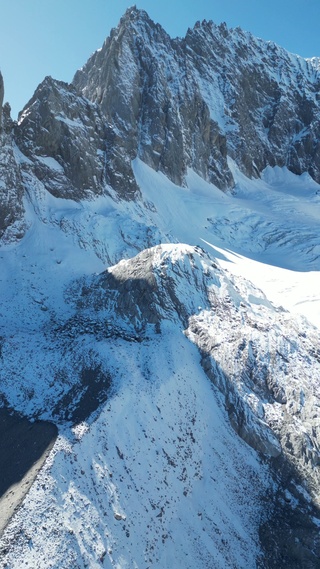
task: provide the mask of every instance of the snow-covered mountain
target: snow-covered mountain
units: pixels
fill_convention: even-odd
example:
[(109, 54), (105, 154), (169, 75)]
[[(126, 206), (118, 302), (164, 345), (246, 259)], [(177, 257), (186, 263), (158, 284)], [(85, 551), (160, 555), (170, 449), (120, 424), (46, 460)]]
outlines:
[(0, 396), (0, 454), (3, 462), (0, 477), (0, 566), (14, 568), (195, 568), (320, 568), (319, 509), (320, 407), (320, 236), (319, 59), (305, 60), (241, 30), (200, 22), (181, 39), (172, 39), (141, 10), (130, 7), (104, 44), (76, 74), (71, 86), (47, 76), (14, 123), (7, 103), (2, 107), (4, 83), (0, 82), (1, 121), (0, 142)]

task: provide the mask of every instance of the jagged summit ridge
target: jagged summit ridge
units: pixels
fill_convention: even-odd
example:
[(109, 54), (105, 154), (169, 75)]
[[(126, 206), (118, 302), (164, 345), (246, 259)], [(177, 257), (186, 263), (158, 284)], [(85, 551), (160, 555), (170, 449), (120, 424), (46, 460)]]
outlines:
[[(140, 193), (132, 168), (132, 161), (138, 157), (155, 170), (162, 172), (177, 185), (185, 185), (188, 167), (221, 189), (233, 189), (234, 179), (228, 162), (230, 157), (244, 175), (258, 178), (266, 166), (285, 166), (298, 175), (307, 171), (316, 181), (320, 179), (319, 105), (320, 77), (318, 59), (304, 60), (287, 52), (273, 43), (258, 39), (238, 28), (229, 30), (225, 24), (216, 25), (205, 20), (187, 31), (185, 38), (172, 39), (159, 24), (155, 24), (145, 11), (130, 7), (102, 46), (76, 74), (72, 86), (46, 77), (24, 109), (14, 130), (14, 142), (27, 158), (16, 165), (17, 176), (22, 177), (27, 192), (30, 177), (34, 177), (54, 196), (78, 200), (115, 191), (124, 200), (136, 199)], [(17, 210), (10, 207), (1, 224), (2, 234), (16, 220)], [(19, 193), (19, 217), (22, 211), (22, 189)], [(7, 130), (13, 127), (7, 120)]]
[[(129, 151), (138, 155), (154, 168), (162, 170), (174, 180), (182, 184), (186, 167), (192, 167), (205, 178), (215, 182), (219, 187), (232, 186), (232, 178), (225, 161), (226, 153), (235, 159), (243, 172), (250, 176), (258, 176), (267, 165), (286, 165), (295, 173), (309, 172), (315, 179), (319, 179), (318, 164), (319, 103), (316, 95), (319, 89), (319, 74), (313, 64), (289, 53), (272, 42), (265, 42), (238, 28), (229, 30), (224, 23), (217, 27), (213, 22), (197, 22), (194, 28), (188, 30), (185, 38), (172, 40), (160, 26), (153, 23), (143, 11), (129, 9), (117, 28), (103, 46), (75, 76), (74, 83), (83, 94), (101, 105), (109, 120), (118, 133), (124, 123), (132, 135)], [(169, 125), (176, 139), (173, 143), (167, 135)], [(109, 83), (111, 68), (114, 75)]]
[[(128, 10), (117, 29), (113, 30), (101, 50), (97, 52), (74, 78), (74, 84), (82, 94), (100, 105), (108, 121), (118, 150), (107, 149), (110, 176), (114, 183), (115, 172), (119, 173), (119, 147), (126, 158), (122, 159), (122, 167), (123, 177), (132, 177), (131, 162), (137, 155), (153, 168), (164, 172), (171, 180), (180, 185), (184, 183), (187, 166), (193, 167), (205, 177), (210, 178), (222, 188), (230, 185), (232, 178), (227, 167), (224, 139), (220, 140), (216, 123), (210, 120), (208, 110), (202, 100), (196, 84), (191, 78), (187, 78), (183, 62), (184, 56), (179, 47), (160, 26), (153, 23), (144, 12)], [(124, 185), (120, 175), (119, 184)]]
[[(230, 157), (248, 177), (258, 177), (266, 166), (286, 166), (294, 173), (308, 172), (316, 181), (320, 179), (319, 168), (319, 96), (320, 74), (316, 60), (304, 60), (273, 44), (253, 37), (250, 33), (205, 21), (196, 23), (182, 39), (172, 39), (159, 24), (155, 24), (144, 11), (133, 7), (128, 9), (102, 46), (75, 75), (72, 87), (53, 81), (48, 87), (45, 81), (24, 109), (15, 132), (19, 147), (34, 164), (34, 171), (50, 192), (63, 197), (81, 198), (85, 195), (105, 193), (111, 187), (121, 198), (133, 199), (140, 193), (132, 171), (132, 160), (138, 157), (154, 169), (162, 172), (176, 184), (184, 186), (188, 167), (221, 189), (233, 188), (234, 180), (227, 161)], [(52, 185), (53, 172), (43, 168), (41, 156), (53, 158), (61, 167), (58, 184)]]

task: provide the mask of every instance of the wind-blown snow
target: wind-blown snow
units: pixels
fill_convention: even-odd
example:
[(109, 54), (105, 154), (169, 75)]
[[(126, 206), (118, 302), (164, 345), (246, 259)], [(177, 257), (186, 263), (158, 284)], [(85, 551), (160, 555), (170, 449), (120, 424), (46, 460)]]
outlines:
[(155, 217), (162, 232), (168, 239), (201, 246), (218, 258), (221, 265), (232, 273), (244, 276), (261, 288), (269, 299), (289, 310), (305, 315), (315, 325), (320, 326), (320, 247), (318, 231), (320, 220), (320, 187), (308, 175), (296, 176), (284, 168), (267, 168), (261, 180), (249, 180), (233, 166), (233, 172), (236, 182), (235, 194), (225, 194), (203, 180), (193, 172), (189, 171), (187, 188), (181, 188), (171, 183), (160, 173), (156, 173), (137, 159), (134, 164), (134, 171), (145, 200), (156, 209), (153, 217), (151, 206), (149, 216), (153, 223)]
[[(6, 558), (12, 568), (34, 566), (40, 568), (100, 567), (103, 559), (103, 566), (120, 568), (145, 567), (155, 568), (174, 567), (193, 568), (195, 559), (202, 568), (214, 566), (227, 569), (233, 566), (245, 569), (254, 566), (259, 549), (257, 534), (260, 521), (259, 502), (268, 485), (267, 471), (245, 444), (236, 440), (233, 430), (228, 426), (220, 396), (208, 382), (199, 364), (199, 356), (184, 337), (169, 327), (161, 339), (151, 339), (146, 346), (136, 345), (124, 346), (122, 341), (100, 346), (105, 356), (107, 350), (119, 388), (91, 427), (79, 425), (74, 431), (75, 442), (61, 436), (51, 461), (41, 473), (27, 498), (19, 516), (10, 526), (6, 537), (17, 544), (14, 552)], [(163, 362), (163, 339), (165, 343), (166, 363)], [(44, 549), (43, 544), (50, 542), (50, 548)]]
[[(87, 422), (63, 428), (49, 460), (1, 540), (8, 551), (1, 556), (9, 567), (65, 568), (78, 567), (142, 568), (195, 567), (195, 559), (200, 568), (255, 568), (260, 552), (258, 533), (263, 514), (262, 500), (271, 488), (267, 467), (262, 464), (256, 452), (236, 436), (230, 425), (221, 395), (208, 379), (200, 365), (200, 354), (190, 340), (197, 342), (196, 333), (190, 329), (187, 337), (178, 323), (161, 323), (161, 336), (151, 330), (142, 342), (94, 337), (89, 328), (67, 345), (62, 324), (76, 313), (69, 286), (83, 276), (89, 277), (157, 243), (168, 243), (162, 254), (171, 260), (173, 273), (189, 250), (182, 243), (203, 248), (216, 260), (224, 277), (212, 279), (217, 292), (230, 300), (230, 321), (241, 318), (241, 303), (249, 306), (259, 322), (271, 323), (278, 313), (272, 303), (301, 314), (320, 327), (320, 243), (319, 239), (320, 201), (319, 186), (307, 176), (296, 177), (285, 169), (266, 169), (261, 180), (249, 180), (232, 165), (236, 184), (234, 194), (224, 194), (189, 170), (186, 188), (179, 188), (137, 159), (132, 166), (143, 197), (134, 203), (114, 201), (111, 194), (89, 202), (75, 202), (52, 197), (39, 182), (31, 179), (25, 205), (29, 229), (22, 241), (1, 246), (0, 311), (2, 362), (1, 375), (2, 391), (11, 405), (22, 412), (45, 418), (54, 418), (54, 405), (70, 388), (81, 366), (99, 361), (113, 380), (109, 398)], [(227, 321), (216, 330), (212, 324), (215, 314), (204, 302), (198, 289), (179, 290), (179, 297), (190, 297), (190, 307), (198, 303), (194, 321), (200, 331), (216, 335), (217, 359), (226, 373), (236, 376)], [(263, 417), (260, 398), (239, 382), (239, 388), (251, 411)], [(280, 405), (265, 406), (267, 417), (280, 418)], [(300, 320), (305, 335), (313, 328)], [(58, 165), (45, 159), (47, 165), (58, 170)], [(244, 282), (246, 276), (254, 285)]]

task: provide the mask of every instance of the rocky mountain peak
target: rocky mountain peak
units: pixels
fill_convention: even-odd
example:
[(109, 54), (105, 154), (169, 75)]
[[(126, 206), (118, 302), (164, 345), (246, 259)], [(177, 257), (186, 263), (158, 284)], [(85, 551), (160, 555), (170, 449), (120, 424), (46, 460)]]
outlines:
[[(267, 165), (285, 165), (297, 174), (307, 171), (316, 180), (320, 179), (318, 154), (319, 102), (316, 97), (319, 81), (317, 66), (287, 52), (273, 43), (258, 39), (238, 28), (229, 30), (224, 22), (218, 26), (205, 20), (187, 31), (185, 38), (172, 40), (158, 24), (154, 24), (145, 12), (133, 8), (128, 10), (101, 50), (92, 56), (82, 70), (75, 75), (74, 84), (81, 93), (101, 106), (118, 143), (129, 160), (124, 167), (125, 179), (117, 181), (123, 190), (127, 180), (132, 178), (130, 162), (136, 155), (156, 170), (161, 170), (174, 182), (183, 185), (187, 168), (191, 167), (204, 178), (214, 183), (221, 189), (233, 187), (233, 179), (227, 164), (228, 154), (246, 175), (257, 177)], [(118, 158), (112, 151), (108, 157), (111, 169), (119, 167)]]
[[(229, 30), (225, 23), (217, 25), (210, 21), (197, 22), (183, 39), (171, 39), (162, 27), (151, 20), (146, 12), (134, 6), (128, 9), (102, 46), (75, 75), (71, 86), (46, 78), (22, 112), (16, 134), (19, 144), (28, 157), (33, 153), (51, 157), (64, 169), (65, 181), (60, 184), (59, 196), (79, 198), (87, 192), (104, 193), (109, 185), (122, 198), (132, 200), (140, 193), (132, 169), (132, 161), (138, 157), (155, 170), (163, 172), (174, 183), (184, 186), (188, 167), (222, 190), (233, 188), (234, 182), (228, 163), (229, 156), (248, 177), (259, 177), (266, 166), (286, 166), (297, 175), (307, 171), (316, 181), (320, 180), (319, 99), (320, 72), (316, 60), (307, 61), (292, 55), (271, 42), (265, 42), (238, 28)], [(41, 180), (49, 178), (40, 167), (36, 171)], [(77, 153), (74, 152), (75, 140), (74, 135), (77, 125)]]
[(101, 194), (104, 186), (104, 169), (105, 127), (99, 108), (82, 97), (76, 92), (74, 87), (64, 82), (55, 80), (51, 77), (46, 77), (36, 90), (33, 96), (20, 114), (18, 124), (15, 129), (15, 134), (19, 147), (30, 162), (22, 165), (23, 171), (30, 172), (31, 169), (40, 182), (44, 184), (47, 190), (57, 197), (70, 198), (78, 200), (86, 196)]
[(222, 188), (232, 185), (232, 177), (226, 162), (226, 146), (224, 138), (214, 121), (210, 121), (210, 113), (192, 73), (187, 67), (186, 55), (179, 40), (172, 40), (160, 26), (155, 24), (142, 12), (129, 10), (105, 43), (102, 49), (94, 54), (83, 68), (75, 75), (73, 83), (80, 93), (99, 104), (111, 128), (118, 146), (122, 149), (121, 154), (129, 159), (126, 164), (122, 159), (122, 168), (119, 168), (118, 157), (111, 148), (107, 161), (110, 165), (110, 178), (115, 168), (125, 174), (120, 182), (123, 187), (128, 179), (132, 179), (131, 160), (138, 156), (154, 169), (162, 171), (175, 183), (183, 185), (187, 168), (192, 167), (204, 177), (212, 181)]
[(126, 25), (131, 22), (131, 23), (138, 24), (154, 26), (155, 24), (151, 19), (146, 11), (142, 9), (138, 9), (136, 5), (133, 5), (127, 9), (121, 19), (120, 18), (119, 28)]

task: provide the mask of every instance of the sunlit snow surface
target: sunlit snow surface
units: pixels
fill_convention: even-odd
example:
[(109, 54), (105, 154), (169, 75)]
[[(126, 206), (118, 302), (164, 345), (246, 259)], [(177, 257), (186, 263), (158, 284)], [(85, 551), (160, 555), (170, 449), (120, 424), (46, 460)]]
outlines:
[(88, 428), (83, 424), (74, 429), (75, 442), (62, 437), (56, 445), (51, 461), (41, 473), (19, 515), (8, 530), (8, 538), (17, 545), (9, 558), (12, 567), (66, 568), (83, 567), (105, 567), (194, 568), (195, 559), (202, 568), (212, 568), (213, 560), (218, 568), (240, 567), (244, 569), (254, 566), (258, 551), (257, 536), (261, 516), (258, 500), (269, 484), (266, 470), (259, 463), (253, 451), (237, 438), (228, 423), (219, 395), (210, 385), (200, 366), (197, 352), (184, 337), (169, 327), (158, 341), (150, 341), (147, 346), (136, 344), (130, 348), (117, 341), (112, 347), (100, 346), (113, 362), (113, 372), (119, 383), (118, 392), (103, 409), (97, 420)]
[[(304, 315), (320, 327), (320, 236), (320, 187), (307, 176), (296, 177), (285, 169), (267, 169), (261, 180), (249, 180), (234, 169), (235, 193), (224, 194), (190, 171), (184, 189), (176, 186), (137, 159), (133, 168), (143, 196), (136, 203), (118, 202), (108, 196), (86, 203), (59, 200), (49, 195), (39, 183), (34, 185), (26, 204), (29, 229), (25, 237), (17, 244), (4, 245), (0, 250), (1, 334), (8, 339), (1, 379), (10, 404), (24, 412), (33, 413), (42, 398), (61, 394), (65, 378), (53, 377), (63, 356), (71, 372), (78, 358), (94, 352), (106, 362), (114, 383), (113, 395), (94, 418), (73, 428), (64, 427), (49, 460), (33, 486), (22, 507), (7, 529), (4, 541), (13, 544), (3, 558), (11, 569), (27, 567), (66, 569), (78, 567), (151, 568), (254, 569), (259, 555), (258, 529), (261, 521), (261, 499), (270, 486), (266, 467), (261, 464), (256, 453), (235, 435), (229, 424), (219, 393), (210, 383), (201, 367), (199, 354), (177, 326), (169, 323), (143, 343), (95, 340), (87, 335), (76, 341), (73, 354), (63, 354), (62, 344), (51, 345), (51, 336), (43, 336), (43, 327), (55, 327), (75, 310), (63, 293), (74, 278), (96, 273), (157, 243), (185, 243), (202, 247), (227, 270), (250, 280), (275, 304)], [(261, 294), (251, 298), (253, 303), (269, 304)], [(51, 409), (40, 409), (42, 417), (49, 417)]]
[(236, 183), (234, 194), (225, 194), (204, 181), (191, 170), (188, 175), (186, 188), (179, 188), (168, 182), (162, 174), (158, 174), (137, 160), (135, 164), (135, 172), (143, 193), (156, 207), (158, 224), (166, 235), (170, 235), (178, 241), (199, 245), (217, 258), (222, 266), (232, 273), (249, 279), (264, 292), (271, 301), (289, 310), (306, 316), (314, 324), (320, 327), (320, 186), (313, 181), (309, 175), (296, 176), (284, 168), (267, 168), (261, 180), (250, 180), (243, 175), (231, 164)]

